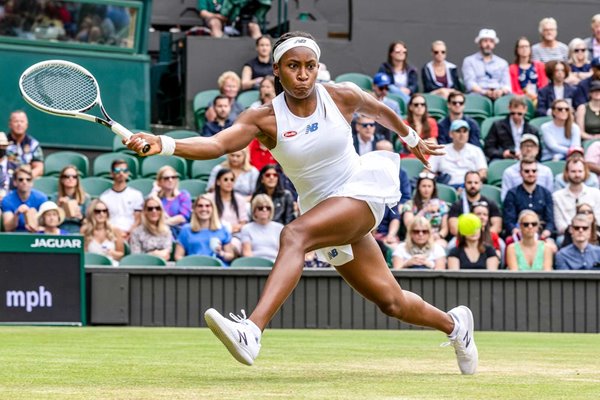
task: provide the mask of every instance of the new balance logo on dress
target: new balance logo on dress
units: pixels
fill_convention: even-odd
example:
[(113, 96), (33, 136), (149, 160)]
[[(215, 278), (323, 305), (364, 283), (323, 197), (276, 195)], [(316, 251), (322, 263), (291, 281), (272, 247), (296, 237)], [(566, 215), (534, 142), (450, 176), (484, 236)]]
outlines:
[(314, 132), (318, 130), (318, 123), (314, 123), (307, 125), (306, 129), (305, 134), (308, 134)]

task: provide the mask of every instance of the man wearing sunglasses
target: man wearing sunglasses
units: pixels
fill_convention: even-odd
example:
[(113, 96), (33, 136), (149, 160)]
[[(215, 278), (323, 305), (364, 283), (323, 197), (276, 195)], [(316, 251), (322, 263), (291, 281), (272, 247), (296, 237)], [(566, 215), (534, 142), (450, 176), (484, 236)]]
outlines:
[(355, 120), (355, 124), (356, 134), (353, 134), (353, 141), (354, 147), (358, 154), (362, 155), (375, 150), (378, 142), (385, 139), (382, 134), (376, 133), (376, 124), (374, 120), (360, 114)]
[[(527, 104), (524, 98), (520, 96), (511, 98), (509, 105), (509, 114), (504, 119), (494, 122), (485, 140), (484, 147), (484, 152), (489, 162), (495, 159), (521, 159), (520, 145), (522, 136), (526, 134), (534, 135), (539, 141), (538, 130), (532, 126), (524, 119), (527, 112)], [(538, 159), (542, 156), (538, 154)]]
[(583, 214), (578, 214), (573, 217), (569, 228), (572, 236), (573, 243), (561, 249), (556, 256), (555, 269), (562, 270), (585, 270), (600, 268), (600, 246), (593, 245), (589, 243), (591, 235), (591, 224), (589, 219)]
[[(48, 198), (44, 193), (33, 188), (33, 173), (31, 167), (27, 164), (19, 166), (15, 171), (15, 182), (16, 188), (9, 193), (2, 201), (1, 206), (4, 230), (8, 232), (36, 232), (35, 228), (27, 223), (26, 216), (30, 210), (37, 210)], [(37, 218), (37, 211), (34, 216)]]
[(127, 162), (123, 160), (119, 159), (113, 161), (111, 165), (111, 175), (113, 179), (113, 186), (100, 195), (100, 199), (106, 204), (109, 210), (110, 219), (109, 222), (121, 231), (125, 240), (128, 239), (130, 233), (134, 228), (140, 224), (144, 200), (143, 195), (139, 190), (127, 186), (130, 173)]
[(0, 204), (4, 197), (8, 194), (9, 190), (14, 189), (15, 185), (14, 176), (14, 172), (18, 166), (14, 163), (8, 160), (8, 158), (6, 155), (6, 150), (9, 143), (6, 135), (4, 132), (0, 132)]
[[(385, 73), (381, 72), (373, 75), (372, 92), (373, 96), (379, 101), (383, 103), (393, 110), (397, 115), (402, 116), (400, 107), (397, 101), (389, 97), (388, 98), (389, 87), (392, 83), (391, 78)], [(386, 140), (390, 140), (392, 137), (392, 133), (386, 128), (379, 124), (376, 124), (376, 133), (382, 135)]]
[(451, 142), (450, 133), (450, 126), (453, 121), (458, 120), (465, 120), (469, 126), (469, 134), (468, 143), (469, 143), (481, 148), (480, 137), (480, 128), (476, 121), (472, 118), (464, 114), (465, 104), (466, 100), (464, 94), (458, 91), (454, 91), (449, 94), (447, 101), (448, 112), (447, 116), (442, 119), (438, 122), (438, 136), (437, 140), (439, 144), (447, 144)]

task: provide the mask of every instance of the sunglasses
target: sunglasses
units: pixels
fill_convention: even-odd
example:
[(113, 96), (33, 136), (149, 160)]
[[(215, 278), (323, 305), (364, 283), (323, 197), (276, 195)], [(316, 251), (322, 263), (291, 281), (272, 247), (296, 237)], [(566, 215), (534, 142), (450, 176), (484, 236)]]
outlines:
[(70, 175), (66, 174), (61, 176), (62, 179), (77, 179), (78, 177), (78, 175)]
[(426, 103), (424, 102), (420, 102), (418, 103), (412, 103), (411, 106), (416, 107), (426, 107)]
[(435, 175), (431, 173), (427, 172), (422, 172), (417, 176), (421, 179), (428, 179), (435, 180)]
[(432, 52), (437, 55), (438, 54), (446, 54), (446, 51), (444, 50), (437, 50)]
[(523, 169), (522, 171), (525, 173), (536, 173), (537, 171), (537, 169)]
[(146, 206), (146, 211), (150, 212), (155, 211), (160, 211), (161, 209), (161, 207), (159, 206), (148, 206), (147, 208)]
[(194, 207), (199, 208), (211, 208), (213, 207), (209, 204), (198, 204)]
[(20, 182), (31, 182), (32, 180), (32, 178), (17, 178), (17, 181)]
[(465, 101), (452, 101), (449, 103), (456, 106), (460, 106), (465, 104)]
[(278, 177), (278, 173), (265, 173), (263, 176), (266, 178), (276, 178)]
[(537, 227), (539, 223), (537, 222), (523, 222), (521, 225), (526, 228), (533, 227)]
[(389, 90), (389, 86), (379, 86), (377, 87), (381, 90), (387, 90), (385, 91)]
[(553, 109), (560, 112), (570, 111), (568, 107), (557, 107)]
[(417, 235), (420, 234), (424, 234), (422, 235), (428, 234), (431, 232), (428, 230), (422, 230), (414, 229), (416, 230), (412, 230), (412, 233)]
[(177, 180), (178, 178), (178, 176), (164, 176), (160, 178), (162, 179), (161, 180), (167, 181), (168, 180)]
[(525, 114), (522, 112), (510, 112), (510, 115), (513, 116), (522, 116)]
[(586, 231), (591, 227), (587, 226), (572, 226), (573, 230), (582, 232), (585, 231)]
[(593, 214), (593, 211), (591, 210), (580, 210), (576, 213), (581, 214), (588, 215)]
[(375, 123), (361, 123), (360, 125), (364, 128), (371, 127), (375, 127)]
[(94, 212), (95, 214), (99, 214), (103, 213), (108, 214), (108, 209), (95, 209)]
[(586, 49), (574, 49), (573, 51), (577, 53), (584, 52), (586, 52)]
[(269, 206), (258, 206), (257, 205), (256, 210), (263, 211), (270, 211), (273, 209)]
[(126, 167), (118, 167), (113, 169), (113, 173), (117, 174), (120, 173), (128, 173), (129, 171), (130, 170)]

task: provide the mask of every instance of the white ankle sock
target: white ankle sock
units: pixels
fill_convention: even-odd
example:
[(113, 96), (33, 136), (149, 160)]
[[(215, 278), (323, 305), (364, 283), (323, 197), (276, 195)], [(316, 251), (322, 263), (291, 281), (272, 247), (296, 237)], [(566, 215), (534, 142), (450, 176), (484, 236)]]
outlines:
[(454, 321), (454, 326), (453, 331), (447, 336), (451, 339), (455, 339), (458, 333), (460, 326), (459, 327), (459, 322), (451, 313), (450, 315)]

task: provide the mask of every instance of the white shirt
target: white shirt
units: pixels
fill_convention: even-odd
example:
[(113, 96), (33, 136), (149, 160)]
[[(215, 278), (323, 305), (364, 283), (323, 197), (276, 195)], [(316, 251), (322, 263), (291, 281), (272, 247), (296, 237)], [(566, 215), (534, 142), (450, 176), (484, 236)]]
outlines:
[(366, 142), (362, 140), (361, 136), (357, 134), (359, 155), (362, 155), (371, 151), (375, 150), (374, 145), (374, 137), (371, 138), (371, 140)]
[(464, 183), (464, 178), (467, 171), (478, 171), (487, 167), (487, 162), (482, 149), (470, 143), (466, 143), (463, 148), (459, 151), (455, 149), (453, 143), (445, 144), (445, 149), (446, 155), (439, 157), (434, 156), (429, 159), (433, 172), (448, 173), (451, 177), (449, 185), (456, 185)]
[[(435, 263), (435, 261), (441, 258), (446, 256), (446, 253), (442, 246), (436, 243), (426, 254), (420, 253), (426, 255), (426, 261)], [(412, 254), (408, 253), (405, 241), (397, 246), (393, 253), (392, 257), (397, 257), (405, 261), (406, 261), (418, 253)]]
[(511, 128), (511, 132), (515, 146), (513, 150), (515, 150), (515, 152), (520, 151), (520, 141), (523, 131), (524, 126), (524, 122), (521, 123), (521, 125), (517, 126), (512, 119), (513, 118), (509, 118), (509, 123)]
[(126, 189), (121, 192), (117, 192), (110, 188), (100, 195), (100, 200), (105, 203), (109, 211), (110, 220), (109, 221), (112, 225), (124, 231), (129, 232), (135, 221), (134, 211), (142, 211), (144, 199), (142, 193), (138, 190), (127, 186)]
[(554, 220), (556, 228), (559, 234), (563, 234), (568, 226), (571, 224), (571, 220), (575, 216), (577, 204), (586, 203), (590, 205), (594, 211), (596, 221), (600, 221), (600, 190), (583, 185), (583, 188), (578, 197), (577, 197), (570, 191), (568, 186), (563, 189), (556, 191), (552, 194), (554, 209)]

